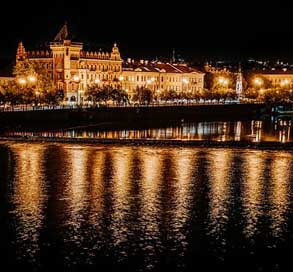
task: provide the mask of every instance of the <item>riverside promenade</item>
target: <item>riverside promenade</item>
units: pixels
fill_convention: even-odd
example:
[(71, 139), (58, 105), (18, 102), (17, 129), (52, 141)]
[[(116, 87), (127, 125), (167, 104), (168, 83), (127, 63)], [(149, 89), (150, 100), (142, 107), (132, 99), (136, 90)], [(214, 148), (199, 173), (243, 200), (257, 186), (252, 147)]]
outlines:
[(42, 127), (40, 128), (54, 127), (63, 128), (61, 127), (80, 126), (116, 122), (123, 126), (123, 123), (132, 122), (142, 122), (146, 121), (151, 122), (177, 120), (215, 120), (219, 119), (238, 120), (257, 118), (265, 114), (269, 114), (269, 110), (263, 103), (248, 104), (242, 103), (226, 104), (220, 103), (214, 104), (196, 104), (174, 105), (158, 105), (136, 106), (128, 106), (124, 107), (118, 106), (104, 107), (97, 107), (53, 108), (31, 108), (27, 110), (13, 110), (0, 112), (0, 124), (1, 128), (34, 127)]

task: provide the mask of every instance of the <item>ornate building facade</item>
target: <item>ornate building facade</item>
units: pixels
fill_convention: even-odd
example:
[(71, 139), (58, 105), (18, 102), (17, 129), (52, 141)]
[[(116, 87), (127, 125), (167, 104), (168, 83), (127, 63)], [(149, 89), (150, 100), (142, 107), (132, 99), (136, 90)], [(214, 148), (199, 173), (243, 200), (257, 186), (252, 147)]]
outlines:
[(116, 42), (110, 52), (94, 51), (83, 51), (83, 43), (73, 41), (69, 36), (66, 23), (59, 32), (46, 50), (41, 50), (27, 51), (22, 42), (19, 43), (16, 56), (16, 62), (27, 60), (33, 63), (37, 73), (39, 73), (52, 80), (58, 89), (64, 90), (66, 102), (82, 103), (85, 97), (84, 94), (90, 84), (109, 85), (115, 88), (123, 88), (131, 94), (137, 87), (145, 86), (154, 91), (167, 90), (174, 90), (178, 92), (182, 92), (186, 91), (193, 92), (202, 90), (204, 82), (204, 73), (198, 71), (186, 65), (156, 62), (126, 60), (123, 64)]
[(26, 59), (33, 63), (37, 73), (43, 74), (46, 77), (52, 79), (57, 88), (64, 90), (65, 96), (65, 100), (78, 103), (82, 102), (87, 86), (94, 83), (103, 85), (107, 84), (117, 88), (120, 83), (118, 79), (122, 71), (122, 61), (116, 42), (114, 45), (111, 52), (93, 51), (83, 51), (83, 43), (77, 42), (73, 42), (69, 37), (66, 23), (59, 32), (47, 50), (26, 51), (24, 46), (21, 41), (18, 46), (16, 57), (16, 62), (25, 60)]
[(120, 78), (122, 85), (123, 89), (131, 93), (138, 87), (146, 87), (154, 91), (161, 92), (159, 91), (167, 90), (167, 91), (171, 90), (175, 91), (179, 93), (184, 92), (197, 92), (203, 89), (204, 85), (204, 73), (200, 72), (199, 71), (184, 64), (168, 63), (164, 63), (157, 61), (150, 62), (145, 60), (136, 61), (129, 59), (123, 63), (123, 70), (122, 75)]

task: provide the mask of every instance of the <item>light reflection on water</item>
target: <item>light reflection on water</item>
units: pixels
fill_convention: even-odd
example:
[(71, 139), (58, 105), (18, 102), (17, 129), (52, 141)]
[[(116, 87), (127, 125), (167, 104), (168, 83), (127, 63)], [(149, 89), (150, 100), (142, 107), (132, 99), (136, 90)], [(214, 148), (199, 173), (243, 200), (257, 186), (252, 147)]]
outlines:
[(289, 120), (278, 118), (271, 120), (258, 120), (230, 122), (226, 121), (193, 122), (176, 124), (171, 126), (155, 128), (151, 128), (113, 129), (109, 128), (104, 130), (93, 127), (89, 127), (65, 130), (33, 132), (31, 131), (5, 131), (3, 135), (8, 136), (33, 137), (35, 136), (42, 137), (68, 138), (113, 139), (155, 139), (198, 140), (234, 141), (244, 141), (260, 142), (265, 141), (288, 142), (292, 141), (292, 123), (290, 118)]
[(16, 145), (12, 145), (11, 150), (15, 155), (15, 164), (14, 168), (15, 172), (14, 179), (10, 181), (13, 183), (13, 192), (11, 196), (11, 202), (14, 206), (16, 208), (12, 211), (14, 215), (16, 232), (15, 240), (19, 254), (26, 258), (30, 262), (34, 262), (39, 249), (39, 240), (40, 232), (43, 226), (45, 201), (47, 197), (46, 192), (46, 188), (44, 176), (44, 147), (33, 145), (22, 146)]
[[(66, 269), (108, 266), (113, 268), (128, 267), (128, 271), (167, 269), (181, 271), (195, 265), (202, 265), (201, 256), (208, 260), (217, 257), (223, 264), (232, 252), (237, 255), (238, 250), (246, 249), (249, 256), (257, 248), (278, 247), (290, 249), (292, 223), (289, 219), (292, 214), (291, 208), (292, 158), (291, 152), (221, 149), (129, 147), (24, 144), (13, 144), (6, 146), (12, 155), (11, 166), (13, 170), (12, 178), (8, 180), (12, 189), (7, 201), (10, 212), (10, 218), (8, 222), (11, 237), (15, 240), (16, 263), (21, 264), (31, 263), (36, 267), (42, 267), (45, 263), (55, 267), (61, 262)], [(277, 253), (273, 262), (282, 265)], [(9, 231), (2, 226), (2, 232)]]

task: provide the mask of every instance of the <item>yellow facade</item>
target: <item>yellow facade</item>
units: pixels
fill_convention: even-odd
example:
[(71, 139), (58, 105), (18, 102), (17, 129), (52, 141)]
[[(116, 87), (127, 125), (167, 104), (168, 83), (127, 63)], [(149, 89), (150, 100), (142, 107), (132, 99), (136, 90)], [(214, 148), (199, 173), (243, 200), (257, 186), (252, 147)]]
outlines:
[(137, 61), (129, 60), (124, 64), (121, 79), (123, 89), (124, 89), (131, 93), (138, 87), (146, 87), (154, 91), (160, 92), (166, 90), (173, 90), (179, 93), (184, 92), (197, 92), (203, 89), (204, 85), (204, 73), (198, 71), (183, 64), (179, 64), (163, 63), (159, 62)]
[(198, 71), (186, 65), (156, 62), (141, 61), (137, 62), (128, 60), (123, 63), (117, 44), (115, 43), (110, 52), (94, 51), (83, 51), (83, 43), (72, 41), (68, 34), (66, 23), (59, 32), (47, 50), (42, 50), (26, 51), (23, 44), (19, 43), (16, 56), (16, 61), (22, 61), (26, 59), (34, 63), (37, 72), (52, 80), (58, 89), (64, 90), (66, 102), (80, 103), (83, 102), (88, 85), (96, 84), (101, 86), (109, 85), (115, 88), (123, 88), (131, 93), (138, 87), (144, 86), (154, 91), (170, 90), (174, 90), (178, 92), (195, 92), (203, 89), (204, 79), (204, 73)]
[(291, 88), (293, 87), (293, 73), (272, 73), (270, 74), (262, 74), (260, 75), (268, 80), (269, 80), (273, 87), (283, 87), (287, 86)]

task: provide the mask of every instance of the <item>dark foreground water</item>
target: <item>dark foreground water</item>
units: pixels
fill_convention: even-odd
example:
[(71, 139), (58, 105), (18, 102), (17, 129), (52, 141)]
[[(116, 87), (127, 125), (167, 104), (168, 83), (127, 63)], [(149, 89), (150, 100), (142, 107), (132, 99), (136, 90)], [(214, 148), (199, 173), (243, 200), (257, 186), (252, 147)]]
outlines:
[(221, 149), (137, 147), (23, 144), (0, 144), (0, 259), (2, 268), (34, 271), (39, 270), (64, 271), (219, 271), (223, 268), (227, 271), (290, 271), (293, 242), (292, 185), (293, 173), (292, 152)]

